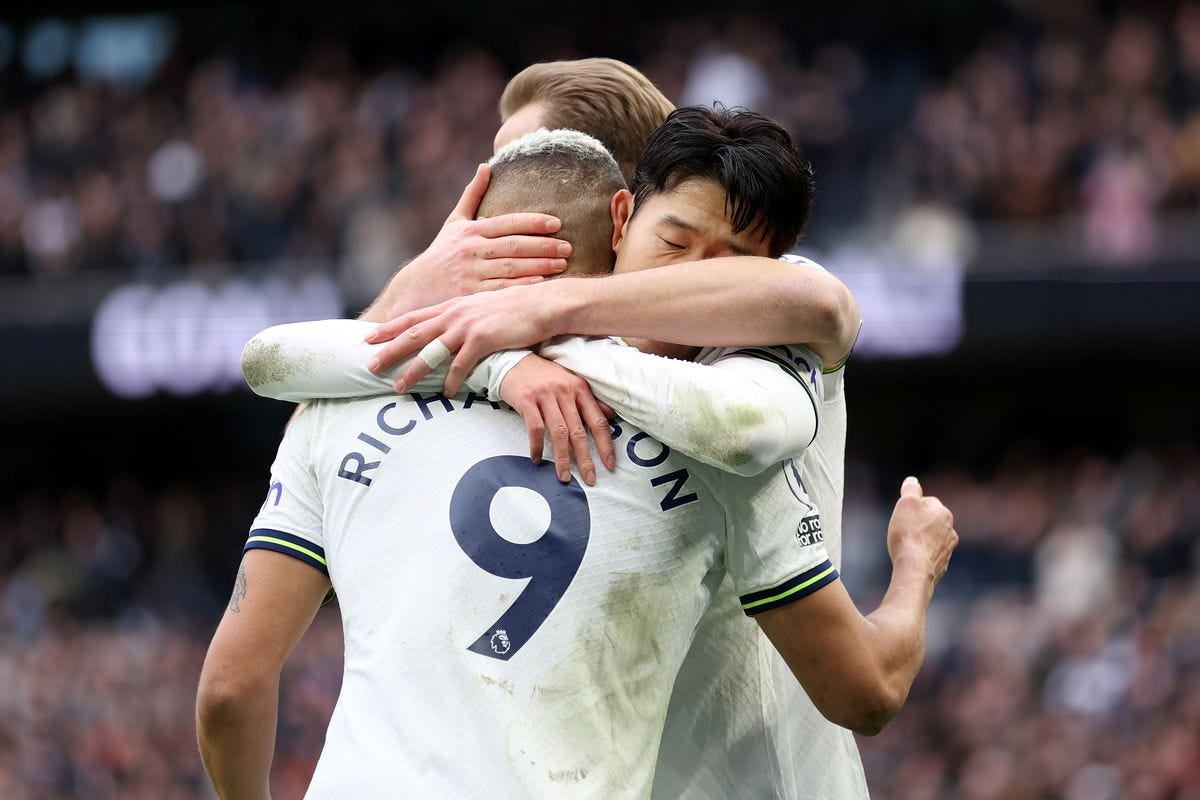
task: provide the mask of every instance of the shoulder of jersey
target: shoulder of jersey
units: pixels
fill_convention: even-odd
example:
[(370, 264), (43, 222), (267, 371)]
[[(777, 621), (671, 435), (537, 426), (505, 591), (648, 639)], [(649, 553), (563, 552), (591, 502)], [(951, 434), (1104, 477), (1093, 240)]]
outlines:
[(784, 261), (788, 263), (805, 266), (826, 271), (820, 264), (809, 258), (792, 253), (787, 253), (779, 257), (779, 260)]

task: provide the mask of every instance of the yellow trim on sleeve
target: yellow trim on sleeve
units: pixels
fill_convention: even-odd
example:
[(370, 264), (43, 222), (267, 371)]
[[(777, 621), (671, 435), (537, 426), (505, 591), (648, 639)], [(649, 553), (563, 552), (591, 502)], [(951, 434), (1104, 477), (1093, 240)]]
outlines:
[(742, 605), (743, 610), (747, 610), (783, 599), (805, 589), (814, 583), (823, 579), (837, 570), (832, 564), (828, 569), (802, 583), (776, 595)]
[(304, 554), (312, 558), (324, 566), (328, 566), (325, 558), (308, 549), (285, 540), (274, 537), (262, 536), (250, 536), (246, 543), (257, 542), (266, 542), (283, 546)]

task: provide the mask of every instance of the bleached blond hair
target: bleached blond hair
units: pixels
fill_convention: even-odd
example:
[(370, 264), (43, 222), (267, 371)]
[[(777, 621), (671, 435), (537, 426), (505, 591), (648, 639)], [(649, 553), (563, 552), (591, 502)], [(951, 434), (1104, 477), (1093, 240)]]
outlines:
[(573, 250), (568, 262), (568, 274), (593, 274), (611, 270), (613, 261), (610, 204), (614, 193), (626, 187), (623, 175), (616, 161), (600, 141), (582, 132), (566, 129), (540, 129), (512, 141), (497, 151), (488, 163), (492, 173), (491, 182), (477, 214), (482, 217), (518, 212), (536, 212), (554, 215), (562, 221), (562, 227), (556, 236), (571, 242)]

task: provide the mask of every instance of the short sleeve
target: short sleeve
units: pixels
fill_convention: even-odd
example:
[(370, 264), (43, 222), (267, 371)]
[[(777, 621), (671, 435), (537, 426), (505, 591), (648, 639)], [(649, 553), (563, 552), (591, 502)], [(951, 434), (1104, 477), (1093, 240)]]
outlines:
[(737, 590), (743, 611), (750, 616), (802, 599), (838, 579), (838, 572), (830, 560), (825, 546), (820, 511), (809, 497), (797, 467), (790, 460), (759, 478), (745, 481), (739, 488), (736, 480), (730, 480), (730, 491), (726, 492), (728, 520), (726, 554), (726, 565)]
[(297, 415), (288, 427), (271, 468), (271, 476), (266, 498), (252, 525), (244, 550), (265, 549), (288, 555), (312, 566), (328, 576), (328, 567), (323, 543), (322, 522), (322, 504), (315, 473), (310, 462), (311, 443), (318, 414), (316, 409), (310, 407)]

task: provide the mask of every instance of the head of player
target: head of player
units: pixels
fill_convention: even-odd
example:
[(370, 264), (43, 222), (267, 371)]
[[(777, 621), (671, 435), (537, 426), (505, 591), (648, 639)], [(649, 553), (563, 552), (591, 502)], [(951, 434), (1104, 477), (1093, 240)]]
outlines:
[(614, 260), (612, 245), (613, 221), (610, 217), (614, 195), (629, 195), (623, 175), (610, 152), (596, 138), (577, 131), (564, 129), (550, 130), (540, 129), (512, 141), (498, 150), (489, 162), (491, 181), (478, 210), (479, 218), (518, 212), (537, 212), (557, 216), (563, 224), (556, 236), (571, 242), (573, 249), (564, 275), (592, 275), (612, 272)]
[(614, 232), (617, 273), (723, 256), (747, 255), (776, 258), (786, 252), (800, 236), (810, 214), (814, 190), (811, 166), (783, 127), (761, 114), (741, 109), (694, 106), (676, 109), (652, 135), (637, 166), (632, 187), (632, 207), (620, 229)]
[(501, 127), (495, 136), (494, 147), (498, 150), (516, 138), (540, 128), (567, 128), (582, 131), (600, 140), (616, 159), (627, 184), (632, 181), (635, 166), (650, 136), (674, 109), (674, 105), (642, 73), (623, 62), (606, 57), (538, 63), (524, 69), (509, 81), (500, 100)]

